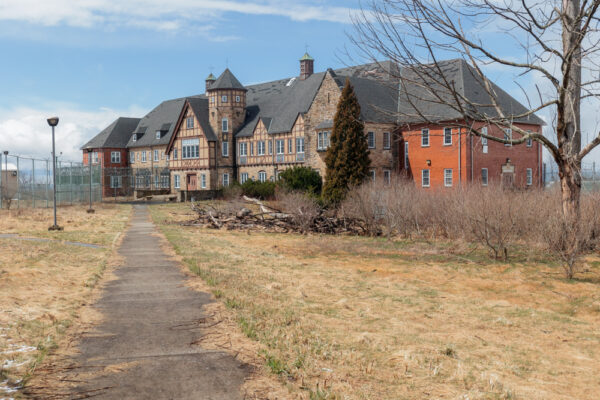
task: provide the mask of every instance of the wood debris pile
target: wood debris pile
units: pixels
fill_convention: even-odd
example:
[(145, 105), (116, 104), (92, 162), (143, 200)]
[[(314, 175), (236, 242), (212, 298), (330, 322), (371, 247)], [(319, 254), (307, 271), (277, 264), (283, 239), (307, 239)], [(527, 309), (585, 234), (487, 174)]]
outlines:
[(240, 230), (256, 230), (285, 233), (291, 232), (300, 233), (349, 234), (358, 235), (363, 235), (367, 233), (363, 221), (354, 218), (327, 216), (322, 210), (313, 214), (304, 213), (300, 208), (296, 213), (286, 213), (263, 204), (260, 200), (243, 196), (246, 202), (258, 205), (259, 212), (254, 212), (245, 206), (236, 210), (220, 209), (210, 205), (201, 205), (192, 203), (191, 209), (197, 214), (197, 219), (181, 223), (186, 226), (200, 226), (215, 229)]

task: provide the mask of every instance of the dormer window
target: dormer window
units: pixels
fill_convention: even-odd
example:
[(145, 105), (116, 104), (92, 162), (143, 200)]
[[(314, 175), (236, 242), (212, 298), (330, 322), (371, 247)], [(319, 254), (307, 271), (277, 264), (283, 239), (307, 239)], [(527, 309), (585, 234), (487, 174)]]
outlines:
[(135, 142), (137, 141), (137, 134), (133, 134), (132, 141)]
[(161, 131), (156, 131), (156, 139), (159, 140), (161, 139)]
[(222, 98), (222, 103), (227, 103), (228, 101), (228, 97), (227, 95), (223, 95)]
[(223, 118), (222, 123), (222, 132), (226, 132), (230, 131), (228, 129), (228, 120), (227, 118)]

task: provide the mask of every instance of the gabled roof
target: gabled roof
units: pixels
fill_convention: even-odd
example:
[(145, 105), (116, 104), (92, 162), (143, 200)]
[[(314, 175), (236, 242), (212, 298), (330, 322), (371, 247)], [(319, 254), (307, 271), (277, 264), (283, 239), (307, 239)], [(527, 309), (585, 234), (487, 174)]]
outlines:
[(176, 138), (175, 132), (179, 130), (181, 125), (183, 124), (184, 118), (188, 108), (189, 107), (198, 121), (206, 137), (207, 141), (211, 142), (217, 141), (217, 137), (209, 123), (208, 106), (209, 106), (207, 97), (202, 96), (191, 97), (186, 98), (176, 122), (174, 125), (174, 129), (167, 146), (166, 150), (167, 154), (171, 149)]
[(212, 84), (208, 90), (227, 89), (231, 89), (246, 90), (246, 89), (233, 74), (228, 68), (227, 68), (216, 81)]
[(106, 128), (80, 148), (82, 149), (89, 148), (125, 148), (130, 136), (138, 124), (140, 120), (139, 118), (134, 118), (120, 117), (113, 122)]
[[(165, 101), (160, 104), (140, 120), (136, 129), (131, 131), (128, 139), (127, 148), (133, 148), (159, 146), (168, 144), (175, 128), (175, 124), (177, 121), (186, 98), (179, 98)], [(133, 133), (137, 133), (137, 140), (133, 142)], [(156, 134), (157, 130), (161, 132), (160, 138), (158, 140)]]
[[(477, 106), (470, 111), (474, 114), (483, 114), (493, 118), (499, 116), (496, 111), (481, 79), (475, 70), (462, 59), (455, 59), (438, 62), (439, 70), (432, 65), (422, 65), (415, 68), (405, 68), (401, 70), (402, 81), (399, 93), (399, 123), (414, 123), (423, 122), (423, 117), (419, 117), (417, 113), (422, 113), (425, 118), (435, 121), (445, 121), (463, 119), (463, 113), (443, 103), (448, 102), (455, 103), (452, 93), (443, 85), (444, 80), (454, 85), (454, 90), (471, 103)], [(507, 118), (525, 113), (529, 110), (498, 86), (491, 81), (491, 86), (500, 107)], [(527, 123), (537, 125), (544, 125), (544, 121), (535, 115), (531, 115), (527, 117), (515, 118), (513, 122)], [(466, 108), (466, 102), (461, 99), (461, 103)], [(426, 83), (413, 83), (419, 80)], [(431, 92), (435, 92), (435, 96)]]

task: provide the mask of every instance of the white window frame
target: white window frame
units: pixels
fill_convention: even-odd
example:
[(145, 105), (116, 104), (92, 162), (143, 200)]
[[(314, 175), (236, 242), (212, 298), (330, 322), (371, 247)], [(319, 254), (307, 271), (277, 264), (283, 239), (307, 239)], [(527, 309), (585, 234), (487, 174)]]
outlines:
[[(488, 152), (488, 139), (484, 137), (481, 137), (482, 149), (482, 153), (487, 154)], [(482, 127), (481, 129), (481, 133), (486, 135), (488, 134), (488, 130), (487, 127)]]
[(141, 154), (141, 159), (142, 163), (143, 163), (147, 162), (147, 158), (146, 151), (142, 151)]
[[(444, 127), (444, 140), (443, 144), (444, 146), (448, 146), (452, 145), (452, 128), (450, 128), (446, 127), (445, 129)], [(447, 140), (449, 137), (449, 141)]]
[(258, 174), (258, 178), (260, 182), (266, 182), (267, 180), (267, 175), (266, 171), (259, 171)]
[(299, 138), (296, 138), (296, 153), (304, 153), (305, 149), (304, 148), (304, 138)]
[(221, 103), (228, 103), (228, 96), (226, 95), (222, 95), (221, 101), (223, 102)]
[(240, 142), (239, 145), (239, 155), (242, 156), (246, 156), (248, 155), (247, 152), (248, 143), (244, 142)]
[(134, 142), (134, 144), (137, 140), (137, 134), (133, 134), (132, 138), (132, 142)]
[(132, 152), (130, 154), (130, 164), (136, 163), (135, 162), (135, 154), (136, 153)]
[(229, 173), (223, 173), (222, 176), (222, 183), (223, 187), (228, 187), (229, 185)]
[(229, 129), (228, 118), (223, 118), (222, 121), (222, 132), (229, 132)]
[(452, 187), (453, 185), (453, 169), (444, 169), (444, 186), (447, 187)]
[(407, 142), (405, 142), (404, 149), (404, 168), (407, 169), (409, 168), (409, 143)]
[(154, 161), (159, 161), (159, 152), (158, 150), (154, 150)]
[(201, 174), (200, 179), (201, 177), (201, 188), (204, 189), (206, 188), (206, 174)]
[(92, 164), (98, 164), (99, 162), (99, 156), (98, 152), (93, 152), (92, 155)]
[[(482, 168), (481, 171), (481, 182), (482, 186), (488, 186), (489, 179), (489, 175), (488, 168)], [(484, 173), (485, 170), (485, 175)], [(485, 180), (484, 178), (485, 176)]]
[(240, 103), (241, 101), (241, 97), (238, 95), (236, 95), (235, 98), (236, 103)]
[(175, 148), (173, 150), (173, 159), (176, 160), (178, 159), (178, 150), (179, 149)]
[[(430, 188), (430, 170), (428, 169), (422, 169), (422, 175), (421, 173), (422, 183), (422, 187), (428, 188), (429, 186)], [(427, 183), (425, 183), (425, 182), (425, 177), (426, 175)]]
[[(526, 141), (526, 146), (528, 147), (532, 147), (533, 143), (533, 140), (530, 136)], [(533, 133), (529, 130), (527, 130), (527, 133), (529, 134)]]
[(161, 131), (159, 130), (157, 131), (156, 132), (156, 139), (159, 140), (161, 139)]
[(274, 140), (270, 139), (268, 141), (268, 154), (271, 155), (273, 154), (273, 141)]
[(180, 189), (180, 175), (176, 174), (174, 176), (174, 188), (176, 189)]
[(276, 153), (277, 155), (281, 155), (285, 153), (285, 140), (283, 139), (280, 139), (276, 140)]
[(229, 147), (228, 146), (229, 142), (225, 141), (223, 141), (222, 144), (222, 156), (224, 157), (228, 157), (229, 155), (229, 150), (228, 152)]
[(391, 181), (391, 170), (388, 169), (384, 169), (383, 172), (384, 184), (386, 185), (390, 185)]
[(114, 164), (120, 164), (121, 162), (121, 153), (117, 151), (118, 152), (113, 152), (115, 151), (111, 152), (111, 163)]
[(261, 141), (263, 140), (259, 141), (258, 140), (257, 147), (257, 155), (260, 156), (264, 156), (265, 154), (265, 141)]
[(182, 160), (187, 159), (199, 159), (199, 138), (193, 139), (182, 139)]
[(243, 184), (248, 180), (248, 173), (246, 172), (242, 172), (240, 176), (240, 183)]
[(374, 182), (376, 181), (376, 171), (375, 169), (371, 169), (369, 172), (370, 177), (373, 183)]
[[(511, 140), (512, 142), (512, 130), (511, 128), (507, 128), (505, 129), (504, 138), (506, 140)], [(504, 146), (508, 147), (512, 146), (512, 143), (505, 143)]]
[(250, 156), (254, 156), (254, 142), (250, 142)]
[(391, 147), (391, 133), (389, 132), (384, 132), (383, 135), (383, 149), (390, 149)]
[(194, 117), (192, 116), (186, 118), (186, 128), (189, 129), (193, 129), (194, 127)]
[(110, 188), (113, 189), (117, 189), (122, 187), (122, 177), (120, 176), (111, 176), (110, 179)]
[(292, 154), (293, 152), (293, 139), (289, 138), (288, 141), (288, 154)]
[(531, 186), (533, 183), (533, 172), (532, 168), (527, 168), (526, 171), (526, 184), (527, 186)]
[(371, 149), (375, 149), (376, 147), (376, 143), (375, 132), (370, 131), (370, 132), (367, 133), (368, 148)]
[(429, 147), (430, 145), (430, 134), (429, 129), (425, 128), (424, 127), (421, 131), (421, 147)]

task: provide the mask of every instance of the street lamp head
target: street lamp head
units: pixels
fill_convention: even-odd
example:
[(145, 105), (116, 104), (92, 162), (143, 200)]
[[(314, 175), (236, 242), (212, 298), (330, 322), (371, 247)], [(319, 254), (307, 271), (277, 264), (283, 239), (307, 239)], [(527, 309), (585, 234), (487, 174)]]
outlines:
[(6, 157), (9, 153), (9, 151), (5, 150), (4, 152), (3, 150), (3, 153)]
[(58, 125), (59, 119), (58, 117), (50, 117), (52, 118), (48, 118), (47, 121), (49, 125), (49, 126), (54, 127)]
[(88, 147), (84, 149), (89, 153), (90, 153), (94, 150), (93, 149), (92, 147)]

